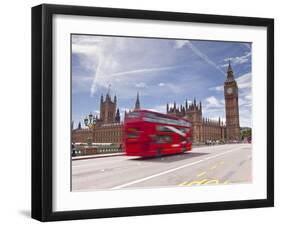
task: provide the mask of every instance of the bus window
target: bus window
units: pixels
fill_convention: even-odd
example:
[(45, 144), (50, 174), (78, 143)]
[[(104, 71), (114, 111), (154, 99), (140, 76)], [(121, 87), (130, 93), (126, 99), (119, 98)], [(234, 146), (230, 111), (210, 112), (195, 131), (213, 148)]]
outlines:
[(168, 127), (164, 126), (157, 126), (157, 131), (162, 132), (172, 132)]
[(134, 119), (139, 118), (141, 114), (139, 113), (141, 112), (132, 112), (130, 113), (125, 117), (129, 119)]
[(184, 133), (188, 133), (190, 130), (190, 128), (181, 128), (180, 130)]
[(136, 138), (140, 135), (139, 134), (140, 130), (137, 128), (128, 128), (127, 131), (128, 131), (127, 134), (127, 138), (131, 139)]
[(155, 142), (158, 143), (172, 143), (172, 139), (171, 136), (165, 135), (157, 135), (155, 138)]
[(132, 132), (134, 131), (130, 132), (127, 134), (127, 138), (132, 139), (139, 137), (138, 136), (137, 132)]

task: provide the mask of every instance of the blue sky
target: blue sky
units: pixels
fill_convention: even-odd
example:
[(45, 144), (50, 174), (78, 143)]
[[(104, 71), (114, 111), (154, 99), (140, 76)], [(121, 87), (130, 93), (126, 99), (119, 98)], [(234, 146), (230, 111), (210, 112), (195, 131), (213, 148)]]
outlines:
[(213, 119), (220, 117), (224, 120), (225, 116), (223, 88), (228, 63), (230, 59), (234, 71), (234, 75), (239, 87), (239, 100), (240, 126), (251, 126), (251, 101), (252, 97), (251, 90), (251, 43), (193, 40), (183, 40), (103, 36), (85, 35), (72, 35), (72, 116), (75, 128), (80, 120), (83, 125), (84, 116), (91, 112), (99, 115), (99, 105), (101, 93), (106, 94), (110, 84), (110, 93), (113, 97), (116, 93), (122, 119), (125, 110), (133, 109), (138, 91), (140, 95), (141, 108), (162, 112), (166, 112), (166, 104), (176, 102), (181, 105), (186, 100), (191, 101), (195, 99), (202, 102), (203, 116)]

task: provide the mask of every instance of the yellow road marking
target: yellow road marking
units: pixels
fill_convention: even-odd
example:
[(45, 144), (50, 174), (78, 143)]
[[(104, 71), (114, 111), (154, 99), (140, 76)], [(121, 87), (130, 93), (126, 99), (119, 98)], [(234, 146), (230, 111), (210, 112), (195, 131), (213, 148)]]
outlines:
[(182, 182), (184, 183), (180, 183), (179, 186), (183, 186), (187, 184), (189, 182)]
[(204, 171), (200, 173), (196, 176), (199, 177), (200, 177), (206, 174), (208, 172)]
[(219, 180), (215, 179), (211, 180), (210, 180), (203, 184), (219, 184)]
[(203, 184), (209, 180), (206, 179), (204, 179), (200, 181), (196, 180), (198, 181), (191, 181), (191, 182), (187, 184), (187, 186), (198, 185), (199, 185)]
[(229, 182), (230, 181), (226, 181), (224, 182), (220, 181), (217, 179), (203, 179), (201, 180), (196, 180), (183, 182), (178, 185), (181, 186), (186, 186), (201, 185), (219, 184), (228, 184)]

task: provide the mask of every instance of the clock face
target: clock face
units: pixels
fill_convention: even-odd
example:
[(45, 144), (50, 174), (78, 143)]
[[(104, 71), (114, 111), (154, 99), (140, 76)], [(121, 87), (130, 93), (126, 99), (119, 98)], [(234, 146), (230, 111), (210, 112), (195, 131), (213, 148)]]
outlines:
[(232, 88), (227, 88), (227, 94), (232, 94), (233, 90)]

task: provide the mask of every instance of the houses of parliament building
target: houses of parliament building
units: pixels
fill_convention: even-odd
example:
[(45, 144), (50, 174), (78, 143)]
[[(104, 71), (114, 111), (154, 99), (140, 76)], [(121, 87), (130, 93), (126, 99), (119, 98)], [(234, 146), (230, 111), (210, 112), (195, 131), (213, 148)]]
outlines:
[[(224, 85), (225, 109), (225, 123), (219, 118), (215, 120), (202, 117), (202, 102), (197, 103), (195, 99), (190, 105), (186, 100), (184, 104), (177, 105), (175, 101), (172, 107), (167, 103), (166, 113), (172, 115), (190, 120), (192, 124), (193, 133), (192, 134), (193, 143), (204, 143), (208, 140), (221, 140), (225, 141), (236, 140), (240, 140), (239, 108), (238, 99), (238, 89), (237, 82), (235, 81), (233, 72), (230, 62), (227, 71), (227, 76)], [(117, 98), (115, 95), (112, 101), (112, 99), (108, 92), (105, 97), (101, 96), (100, 103), (100, 117), (89, 115), (94, 123), (88, 125), (87, 129), (81, 127), (80, 122), (77, 129), (72, 129), (72, 143), (78, 143), (92, 142), (95, 143), (112, 143), (119, 144), (122, 142), (123, 124), (120, 118), (120, 112), (118, 107), (117, 109)], [(137, 94), (134, 109), (135, 110), (141, 109), (139, 94)]]

